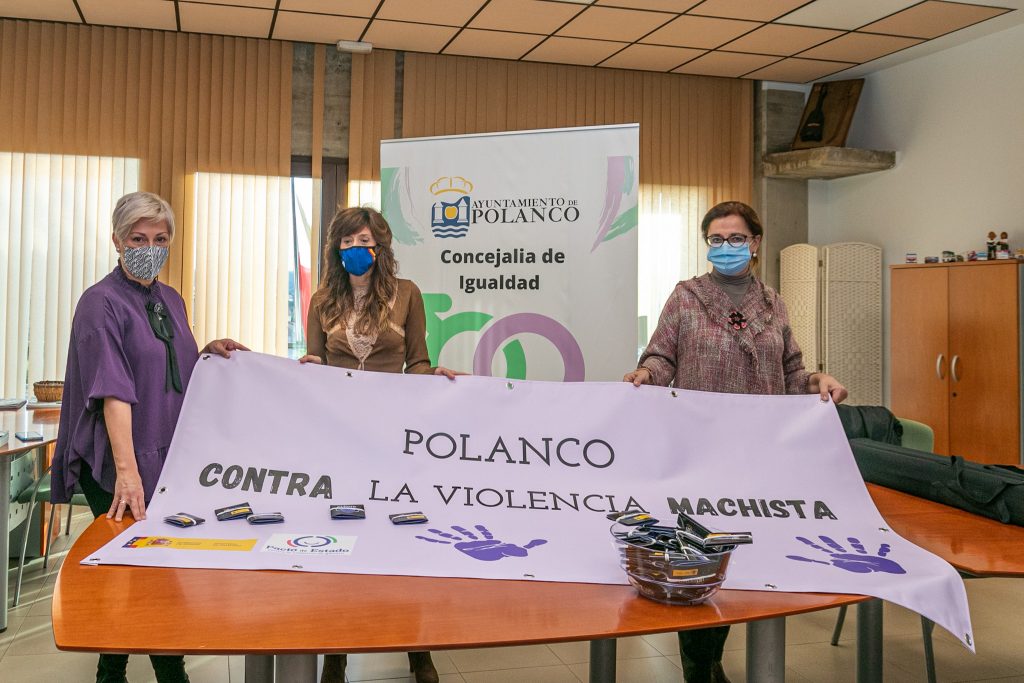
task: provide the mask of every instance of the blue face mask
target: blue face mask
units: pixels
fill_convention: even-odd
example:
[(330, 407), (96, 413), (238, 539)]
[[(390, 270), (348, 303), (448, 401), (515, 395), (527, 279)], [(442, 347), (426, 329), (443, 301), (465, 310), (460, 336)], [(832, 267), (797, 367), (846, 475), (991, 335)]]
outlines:
[(365, 274), (373, 266), (376, 256), (376, 247), (353, 246), (345, 249), (338, 249), (339, 253), (344, 269), (353, 276), (360, 276)]
[(751, 259), (751, 254), (748, 243), (737, 247), (725, 243), (720, 246), (709, 248), (707, 254), (707, 259), (722, 275), (737, 275), (745, 270)]

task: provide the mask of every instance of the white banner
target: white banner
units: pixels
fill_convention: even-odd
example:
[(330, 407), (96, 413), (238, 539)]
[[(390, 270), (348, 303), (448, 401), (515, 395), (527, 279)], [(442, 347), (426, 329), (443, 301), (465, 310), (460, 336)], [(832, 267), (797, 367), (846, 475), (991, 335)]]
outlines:
[[(757, 396), (692, 392), (620, 383), (555, 383), (476, 377), (409, 376), (341, 370), (252, 353), (235, 353), (230, 360), (204, 356), (193, 375), (167, 461), (145, 521), (136, 523), (84, 563), (515, 579), (619, 584), (627, 582), (610, 541), (608, 511), (643, 508), (670, 525), (679, 509), (722, 531), (752, 531), (755, 543), (736, 548), (725, 585), (733, 589), (854, 593), (877, 596), (922, 613), (973, 647), (966, 595), (960, 577), (947, 563), (889, 531), (865, 489), (833, 405), (813, 395)], [(239, 520), (217, 521), (214, 509), (248, 502), (256, 513), (281, 512), (285, 522), (258, 527)], [(328, 509), (341, 504), (364, 504), (365, 520), (332, 520)], [(181, 512), (206, 518), (203, 525), (181, 529), (165, 524), (163, 517)], [(393, 526), (388, 515), (422, 511), (428, 524)]]
[(401, 276), (414, 280), (424, 294), (427, 322), (427, 342), (432, 362), (479, 375), (570, 381), (618, 379), (636, 360), (638, 168), (639, 124), (382, 141), (381, 149), (382, 211), (392, 227)]

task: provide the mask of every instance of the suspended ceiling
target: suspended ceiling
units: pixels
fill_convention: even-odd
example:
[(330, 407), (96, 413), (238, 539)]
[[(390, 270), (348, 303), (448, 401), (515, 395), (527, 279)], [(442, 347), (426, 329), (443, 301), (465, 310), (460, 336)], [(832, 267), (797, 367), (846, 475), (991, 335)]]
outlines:
[(996, 5), (970, 2), (883, 0), (202, 0), (0, 0), (0, 16), (74, 23), (121, 26), (335, 44), (339, 40), (365, 41), (386, 49), (802, 83), (830, 77), (851, 77), (932, 52), (1024, 21), (1024, 0), (1004, 0)]

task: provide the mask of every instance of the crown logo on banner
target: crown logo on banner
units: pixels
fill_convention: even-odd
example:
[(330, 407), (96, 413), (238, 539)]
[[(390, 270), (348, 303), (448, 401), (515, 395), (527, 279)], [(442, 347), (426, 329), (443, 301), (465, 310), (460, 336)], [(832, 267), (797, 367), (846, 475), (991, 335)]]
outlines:
[[(431, 216), (431, 229), (436, 238), (460, 238), (466, 235), (470, 226), (470, 208), (471, 202), (469, 194), (473, 189), (473, 183), (465, 178), (458, 176), (447, 176), (436, 179), (429, 187), (429, 191), (440, 199), (432, 205)], [(445, 201), (440, 198), (451, 193), (460, 196), (454, 201)]]

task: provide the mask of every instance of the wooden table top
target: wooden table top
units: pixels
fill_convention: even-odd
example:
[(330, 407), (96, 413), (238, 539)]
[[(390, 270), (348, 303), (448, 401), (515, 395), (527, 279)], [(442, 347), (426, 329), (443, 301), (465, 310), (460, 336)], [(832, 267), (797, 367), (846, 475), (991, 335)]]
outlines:
[[(0, 446), (0, 457), (17, 455), (23, 452), (54, 442), (57, 436), (60, 414), (60, 408), (51, 409), (29, 410), (24, 407), (16, 411), (0, 411), (0, 431), (8, 431), (8, 441)], [(43, 433), (43, 441), (23, 442), (16, 438), (15, 432), (34, 431)]]
[(82, 566), (79, 562), (128, 526), (99, 518), (78, 539), (61, 567), (53, 597), (53, 628), (56, 645), (63, 650), (172, 653), (304, 653), (402, 651), (478, 647), (597, 639), (646, 634), (784, 616), (860, 602), (864, 596), (722, 590), (703, 606), (670, 607), (638, 596), (633, 587), (589, 584), (264, 571), (181, 569), (115, 566)]
[(977, 576), (1024, 577), (1024, 527), (1005, 524), (961, 510), (869, 483), (868, 489), (878, 509), (894, 531), (908, 540), (944, 559), (960, 571)]

